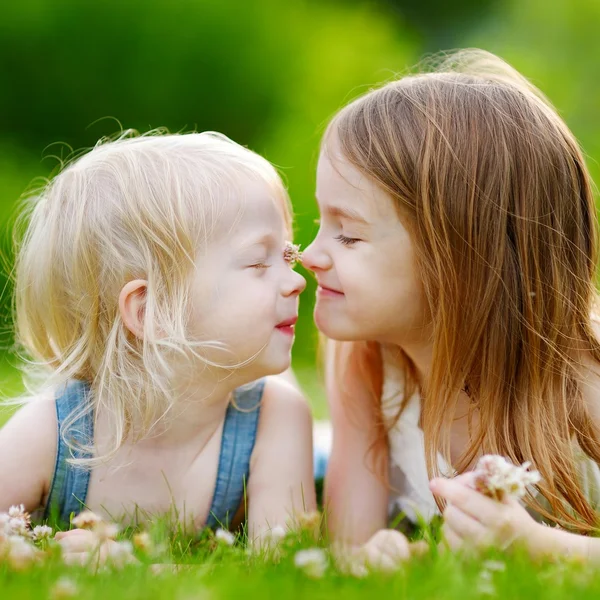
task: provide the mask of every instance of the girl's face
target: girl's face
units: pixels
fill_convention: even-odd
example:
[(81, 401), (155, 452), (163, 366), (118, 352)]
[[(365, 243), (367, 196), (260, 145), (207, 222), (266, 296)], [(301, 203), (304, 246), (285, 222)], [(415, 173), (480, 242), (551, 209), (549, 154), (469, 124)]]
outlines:
[(240, 364), (239, 371), (249, 381), (265, 375), (281, 372), (290, 365), (295, 322), (298, 312), (298, 298), (306, 283), (303, 277), (294, 271), (284, 258), (283, 252), (287, 236), (281, 209), (272, 189), (265, 182), (248, 180), (244, 182), (244, 200), (229, 201), (222, 208), (214, 238), (198, 261), (192, 284), (193, 304), (191, 321), (192, 335), (196, 339), (221, 345), (222, 349), (214, 347), (201, 352), (210, 360), (220, 365), (232, 367)]
[(338, 150), (336, 142), (332, 140), (320, 155), (317, 172), (317, 200), (320, 212), (320, 226), (317, 236), (303, 254), (303, 265), (315, 273), (318, 282), (317, 299), (314, 315), (318, 328), (329, 338), (348, 341), (366, 340), (402, 344), (422, 342), (428, 338), (422, 288), (415, 264), (413, 245), (407, 231), (400, 221), (392, 198), (368, 179), (345, 159)]

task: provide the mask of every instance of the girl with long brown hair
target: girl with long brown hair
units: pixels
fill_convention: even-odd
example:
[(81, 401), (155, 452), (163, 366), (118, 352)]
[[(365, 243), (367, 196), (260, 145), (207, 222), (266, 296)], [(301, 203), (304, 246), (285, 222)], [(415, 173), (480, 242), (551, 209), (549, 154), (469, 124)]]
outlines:
[[(468, 49), (443, 58), (434, 70), (393, 81), (353, 101), (333, 118), (324, 137), (317, 173), (317, 196), (321, 217), (319, 234), (303, 255), (303, 264), (315, 273), (319, 285), (314, 319), (327, 341), (327, 388), (333, 426), (333, 446), (326, 479), (326, 501), (330, 534), (337, 540), (360, 545), (389, 525), (397, 513), (415, 520), (443, 513), (445, 538), (452, 547), (492, 541), (504, 545), (520, 540), (535, 554), (552, 551), (600, 554), (600, 541), (588, 536), (598, 531), (600, 488), (600, 346), (592, 317), (596, 300), (597, 226), (591, 179), (575, 137), (541, 93), (505, 62), (486, 52)], [(515, 501), (496, 502), (465, 486), (466, 474), (482, 454), (498, 454), (517, 464), (530, 460), (542, 479), (521, 504)], [(541, 520), (562, 528), (541, 527)]]

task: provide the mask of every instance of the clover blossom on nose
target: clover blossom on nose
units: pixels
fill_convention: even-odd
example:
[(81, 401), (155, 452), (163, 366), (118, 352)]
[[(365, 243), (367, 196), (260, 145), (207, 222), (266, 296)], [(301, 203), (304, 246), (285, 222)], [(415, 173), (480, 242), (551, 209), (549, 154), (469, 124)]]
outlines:
[(283, 253), (284, 260), (293, 267), (296, 263), (302, 261), (302, 254), (300, 251), (300, 246), (286, 240)]
[(474, 471), (473, 487), (482, 494), (497, 500), (502, 500), (507, 496), (518, 498), (523, 497), (527, 490), (527, 486), (536, 484), (540, 481), (541, 477), (538, 471), (529, 471), (530, 463), (526, 462), (519, 466), (513, 465), (500, 456), (496, 455), (485, 455), (480, 458)]

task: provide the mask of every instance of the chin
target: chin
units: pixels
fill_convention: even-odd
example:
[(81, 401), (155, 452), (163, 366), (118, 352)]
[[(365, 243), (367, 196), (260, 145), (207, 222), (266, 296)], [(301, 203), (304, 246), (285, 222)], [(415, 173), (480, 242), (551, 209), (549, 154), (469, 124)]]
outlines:
[(348, 326), (343, 323), (336, 322), (336, 319), (326, 319), (319, 315), (317, 311), (314, 312), (314, 320), (318, 330), (328, 338), (337, 341), (358, 341), (366, 339), (361, 333), (354, 328)]
[(256, 378), (272, 375), (277, 375), (287, 370), (291, 365), (291, 353), (286, 354), (288, 355), (269, 357), (268, 359), (261, 361), (261, 365), (256, 365), (256, 371), (258, 374)]
[(287, 356), (284, 360), (278, 361), (278, 363), (273, 365), (273, 367), (268, 374), (271, 375), (277, 375), (282, 373), (288, 369), (291, 365), (291, 356)]

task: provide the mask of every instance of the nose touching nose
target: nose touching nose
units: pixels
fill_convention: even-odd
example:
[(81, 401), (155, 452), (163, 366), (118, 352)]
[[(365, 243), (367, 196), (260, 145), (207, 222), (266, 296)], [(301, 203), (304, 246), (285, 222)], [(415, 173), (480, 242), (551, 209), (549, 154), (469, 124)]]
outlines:
[(301, 261), (303, 266), (310, 271), (325, 270), (331, 266), (328, 256), (316, 246), (316, 240), (313, 241), (302, 253)]

